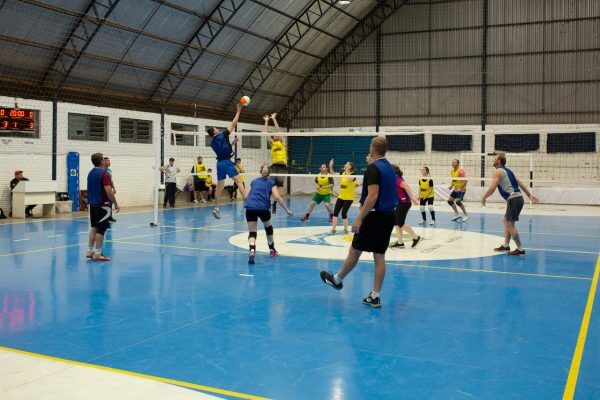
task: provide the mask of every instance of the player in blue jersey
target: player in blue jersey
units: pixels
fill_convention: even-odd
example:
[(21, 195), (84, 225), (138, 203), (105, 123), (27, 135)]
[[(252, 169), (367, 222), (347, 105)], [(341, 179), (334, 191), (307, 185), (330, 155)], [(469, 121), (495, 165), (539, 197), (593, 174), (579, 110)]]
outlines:
[(256, 249), (257, 227), (257, 221), (260, 218), (264, 225), (271, 257), (276, 257), (278, 254), (275, 249), (273, 236), (274, 232), (271, 220), (271, 195), (280, 204), (281, 208), (287, 212), (289, 216), (293, 216), (292, 211), (287, 208), (277, 189), (276, 181), (269, 177), (270, 173), (270, 167), (266, 164), (261, 165), (261, 176), (250, 183), (250, 190), (245, 204), (246, 212), (246, 219), (248, 224), (249, 234), (248, 238), (249, 244), (249, 264), (254, 264)]
[[(519, 232), (516, 228), (515, 223), (519, 220), (519, 216), (524, 205), (523, 191), (533, 203), (539, 203), (539, 199), (532, 195), (524, 184), (516, 176), (511, 170), (505, 167), (507, 157), (503, 154), (497, 154), (492, 163), (496, 169), (490, 186), (482, 198), (481, 202), (485, 206), (487, 198), (491, 196), (497, 188), (501, 195), (507, 203), (506, 212), (504, 218), (504, 241), (503, 245), (493, 250), (500, 252), (508, 252), (509, 255), (516, 256), (525, 255), (525, 251), (520, 240)], [(510, 251), (509, 243), (512, 236), (517, 247), (514, 251)]]
[(214, 127), (208, 129), (207, 132), (211, 139), (211, 147), (215, 153), (217, 160), (217, 180), (218, 180), (215, 197), (215, 207), (213, 211), (215, 218), (220, 219), (220, 208), (219, 210), (220, 197), (224, 187), (224, 182), (227, 177), (232, 178), (239, 189), (244, 199), (246, 199), (246, 189), (241, 183), (240, 177), (235, 165), (231, 160), (234, 154), (232, 149), (238, 141), (237, 136), (231, 142), (229, 138), (234, 130), (239, 120), (243, 106), (238, 102), (236, 114), (229, 126), (226, 130), (220, 131)]
[(120, 209), (117, 202), (112, 186), (112, 180), (106, 169), (105, 160), (102, 153), (95, 153), (90, 157), (94, 167), (88, 174), (87, 183), (88, 199), (90, 214), (90, 221), (89, 244), (86, 257), (98, 261), (110, 261), (111, 259), (105, 256), (102, 252), (103, 241), (105, 232), (110, 226), (110, 219), (112, 215), (112, 206), (118, 214)]

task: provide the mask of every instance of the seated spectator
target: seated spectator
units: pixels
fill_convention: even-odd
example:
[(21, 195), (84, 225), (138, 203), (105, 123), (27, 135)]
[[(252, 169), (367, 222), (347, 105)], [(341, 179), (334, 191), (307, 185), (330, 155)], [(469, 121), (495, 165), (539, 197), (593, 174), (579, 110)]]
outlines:
[[(18, 170), (14, 172), (15, 177), (14, 179), (10, 181), (10, 189), (12, 194), (12, 191), (17, 185), (20, 181), (29, 181), (29, 179), (23, 176), (23, 171), (19, 170)], [(26, 207), (25, 212), (28, 217), (33, 217), (32, 209), (36, 207), (36, 205), (29, 205), (27, 206)], [(12, 202), (12, 197), (11, 199), (11, 204)]]
[(209, 197), (210, 200), (215, 200), (215, 195), (216, 187), (217, 185), (213, 183), (212, 173), (212, 169), (210, 168), (207, 170), (206, 185), (208, 189)]

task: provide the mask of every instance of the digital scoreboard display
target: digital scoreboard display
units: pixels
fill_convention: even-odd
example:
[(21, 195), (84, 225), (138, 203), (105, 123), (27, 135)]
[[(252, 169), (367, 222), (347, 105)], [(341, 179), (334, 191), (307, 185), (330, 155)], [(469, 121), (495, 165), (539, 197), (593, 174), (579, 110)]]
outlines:
[(29, 132), (34, 133), (37, 131), (36, 120), (37, 112), (38, 111), (12, 108), (4, 108), (0, 107), (0, 131), (6, 132), (8, 131), (15, 132)]

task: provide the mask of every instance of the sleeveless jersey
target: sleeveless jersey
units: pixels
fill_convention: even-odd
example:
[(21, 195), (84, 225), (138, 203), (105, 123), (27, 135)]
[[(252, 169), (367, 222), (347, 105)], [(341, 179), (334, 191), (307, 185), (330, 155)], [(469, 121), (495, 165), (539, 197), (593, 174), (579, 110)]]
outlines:
[(356, 183), (355, 178), (348, 178), (344, 175), (348, 175), (344, 172), (340, 175), (342, 175), (340, 189), (338, 198), (342, 200), (354, 200)]
[(522, 194), (515, 176), (513, 172), (509, 169), (503, 166), (500, 168), (505, 171), (498, 184), (498, 189), (502, 197), (506, 200), (517, 197), (522, 197)]
[(207, 173), (206, 172), (206, 168), (204, 163), (198, 164), (199, 163), (195, 164), (195, 171), (194, 171), (197, 175), (197, 177), (201, 180), (205, 180), (206, 178)]
[[(462, 168), (460, 168), (456, 171), (453, 170), (455, 169), (451, 169), (451, 176), (454, 178), (462, 177), (460, 176), (463, 175), (463, 177), (466, 177), (466, 174)], [(454, 180), (453, 179), (452, 184), (453, 185), (455, 190), (466, 190), (466, 185), (461, 189), (462, 184), (466, 182), (465, 181), (459, 180)]]
[(240, 170), (243, 169), (243, 166), (239, 167), (236, 165), (235, 167), (238, 172), (240, 179), (240, 180), (243, 184), (245, 181), (245, 179), (243, 175), (242, 175)]
[[(378, 170), (380, 174), (379, 191), (379, 196), (372, 211), (387, 213), (394, 211), (398, 202), (398, 198), (396, 188), (396, 175), (394, 169), (387, 159), (383, 158), (375, 161), (366, 168), (370, 168), (371, 165)], [(363, 205), (368, 193), (368, 187), (369, 183), (367, 177), (367, 173), (365, 172), (362, 189), (360, 204)]]
[(420, 179), (419, 181), (420, 193), (420, 199), (425, 199), (434, 198), (435, 191), (432, 182), (432, 180), (428, 178), (429, 179)]
[(208, 175), (206, 177), (206, 182), (205, 182), (208, 187), (210, 187), (212, 184), (212, 176)]
[(285, 146), (281, 141), (277, 140), (272, 142), (271, 146), (271, 150), (272, 164), (278, 164), (287, 165), (287, 150)]
[(317, 181), (318, 186), (317, 193), (320, 195), (325, 195), (330, 194), (332, 193), (332, 189), (328, 187), (323, 187), (329, 185), (330, 185), (329, 178), (330, 180), (330, 178), (329, 174), (325, 175), (323, 175), (319, 174), (316, 179)]

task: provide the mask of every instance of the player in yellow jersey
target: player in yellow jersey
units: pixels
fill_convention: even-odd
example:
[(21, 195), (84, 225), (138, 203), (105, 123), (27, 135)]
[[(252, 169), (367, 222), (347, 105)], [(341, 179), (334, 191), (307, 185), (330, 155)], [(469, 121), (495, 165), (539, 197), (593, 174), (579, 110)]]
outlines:
[[(287, 165), (288, 160), (287, 153), (287, 149), (284, 143), (282, 136), (277, 134), (281, 132), (276, 118), (277, 114), (273, 112), (273, 114), (264, 116), (263, 118), (265, 122), (264, 127), (264, 133), (268, 133), (268, 128), (269, 120), (272, 120), (276, 130), (276, 135), (268, 137), (268, 142), (271, 147), (270, 151), (272, 160), (271, 171), (274, 174), (286, 174), (288, 170)], [(276, 186), (281, 197), (283, 198), (283, 188), (285, 180), (285, 177), (281, 176), (275, 176)], [(273, 214), (275, 214), (277, 210), (277, 201), (273, 201), (271, 209)]]
[(355, 188), (361, 186), (361, 183), (356, 182), (356, 178), (346, 176), (354, 174), (354, 163), (349, 161), (344, 166), (344, 171), (340, 174), (338, 174), (333, 170), (334, 160), (332, 159), (329, 164), (329, 170), (332, 175), (341, 175), (340, 190), (334, 209), (332, 223), (331, 234), (336, 234), (336, 229), (338, 221), (338, 217), (341, 210), (343, 225), (343, 234), (349, 234), (348, 223), (348, 212), (353, 202), (355, 195)]
[(431, 215), (431, 221), (430, 225), (434, 227), (436, 223), (434, 207), (433, 205), (435, 192), (433, 180), (428, 176), (430, 176), (430, 172), (428, 167), (424, 166), (421, 171), (422, 178), (419, 181), (419, 188), (420, 210), (422, 216), (422, 220), (418, 225), (426, 225), (427, 221), (426, 210), (426, 205), (428, 205), (428, 208)]
[(320, 172), (314, 180), (316, 191), (314, 195), (305, 215), (300, 220), (304, 222), (308, 221), (310, 214), (316, 205), (323, 202), (329, 214), (329, 222), (333, 222), (333, 211), (330, 204), (332, 191), (334, 184), (333, 178), (328, 174), (328, 168), (326, 164), (322, 164), (320, 168)]
[[(448, 188), (452, 191), (448, 200), (448, 203), (452, 208), (455, 214), (451, 221), (457, 221), (461, 219), (457, 206), (458, 205), (463, 212), (462, 222), (468, 221), (469, 217), (464, 206), (463, 201), (467, 186), (467, 180), (452, 180), (452, 184)], [(466, 173), (460, 166), (460, 162), (457, 158), (452, 161), (451, 177), (456, 178), (466, 178)]]
[(198, 203), (198, 199), (202, 202), (206, 202), (202, 193), (208, 192), (206, 185), (206, 167), (201, 156), (199, 156), (196, 163), (192, 167), (191, 171), (193, 175), (194, 183), (193, 192), (194, 190), (194, 203)]
[(212, 173), (212, 169), (208, 167), (206, 181), (206, 185), (208, 189), (209, 199), (211, 201), (215, 200), (215, 196), (216, 186), (213, 182)]

